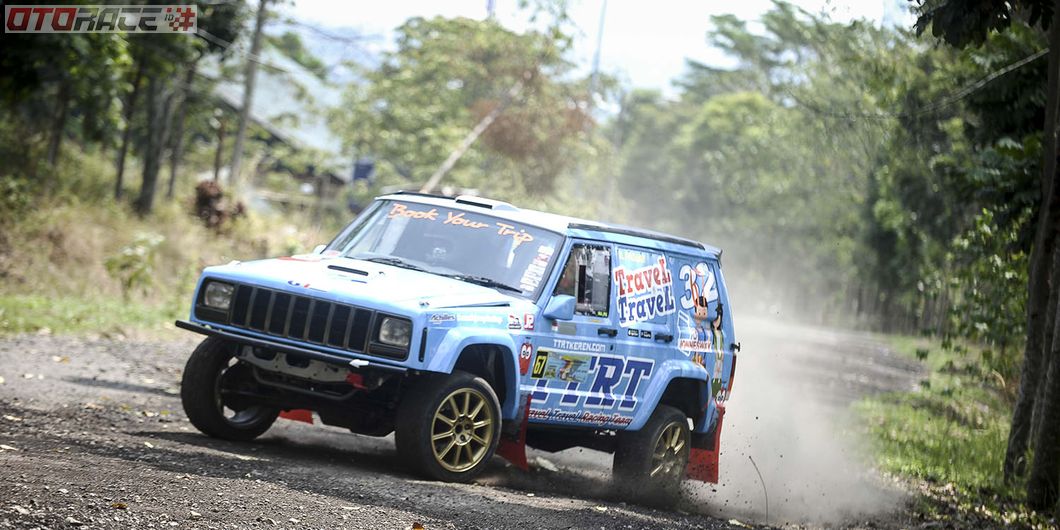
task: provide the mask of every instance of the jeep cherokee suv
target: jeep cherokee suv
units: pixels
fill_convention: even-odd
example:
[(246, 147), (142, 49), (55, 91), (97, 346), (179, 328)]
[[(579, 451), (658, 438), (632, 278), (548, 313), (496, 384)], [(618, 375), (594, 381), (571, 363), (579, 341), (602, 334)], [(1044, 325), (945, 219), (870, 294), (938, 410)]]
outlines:
[(198, 283), (189, 320), (177, 325), (207, 336), (187, 361), (180, 393), (187, 416), (202, 433), (221, 438), (246, 441), (263, 434), (278, 417), (322, 422), (374, 437), (395, 433), (397, 450), (420, 474), (446, 481), (470, 481), (496, 453), (526, 468), (525, 445), (552, 452), (580, 445), (613, 453), (616, 482), (672, 492), (685, 476), (717, 483), (717, 461), (725, 398), (731, 390), (736, 358), (732, 314), (719, 262), (720, 250), (693, 241), (658, 233), (530, 211), (478, 197), (450, 198), (400, 192), (379, 198), (330, 243), (309, 254), (206, 268)]

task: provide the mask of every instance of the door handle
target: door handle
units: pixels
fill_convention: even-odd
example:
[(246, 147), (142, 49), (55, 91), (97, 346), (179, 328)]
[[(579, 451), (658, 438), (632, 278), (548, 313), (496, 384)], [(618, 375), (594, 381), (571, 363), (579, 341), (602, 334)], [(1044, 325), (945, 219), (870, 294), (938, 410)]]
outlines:
[(598, 328), (598, 335), (605, 335), (611, 337), (616, 337), (618, 333), (618, 330), (613, 328), (606, 328), (600, 327), (602, 328)]
[(655, 341), (660, 341), (668, 343), (672, 342), (673, 338), (673, 334), (666, 334), (656, 333), (654, 337)]

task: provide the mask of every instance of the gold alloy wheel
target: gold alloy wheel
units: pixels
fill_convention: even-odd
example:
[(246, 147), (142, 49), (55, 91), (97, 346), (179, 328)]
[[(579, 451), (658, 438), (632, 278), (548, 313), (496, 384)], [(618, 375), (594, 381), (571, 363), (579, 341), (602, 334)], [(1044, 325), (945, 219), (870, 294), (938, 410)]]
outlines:
[(431, 443), (434, 455), (438, 463), (446, 470), (457, 473), (469, 470), (483, 460), (491, 444), (494, 434), (495, 417), (493, 408), (488, 405), (487, 397), (474, 388), (462, 388), (452, 392), (443, 400), (435, 412), (431, 430)]
[(684, 448), (686, 443), (682, 435), (684, 426), (677, 422), (672, 422), (664, 428), (662, 434), (656, 444), (652, 459), (650, 477), (654, 478), (659, 475), (674, 475), (683, 471), (680, 467), (679, 456)]

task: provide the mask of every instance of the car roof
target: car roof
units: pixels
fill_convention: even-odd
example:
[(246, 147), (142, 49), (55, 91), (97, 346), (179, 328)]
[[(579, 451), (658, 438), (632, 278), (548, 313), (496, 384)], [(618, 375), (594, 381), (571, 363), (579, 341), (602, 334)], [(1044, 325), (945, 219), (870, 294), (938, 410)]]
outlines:
[(377, 199), (399, 200), (482, 213), (483, 209), (489, 210), (489, 215), (541, 228), (573, 237), (606, 241), (615, 243), (690, 254), (699, 254), (706, 253), (720, 259), (721, 249), (693, 240), (660, 232), (614, 224), (598, 222), (533, 210), (519, 208), (508, 203), (480, 197), (463, 195), (452, 197), (407, 191), (401, 191), (382, 196)]

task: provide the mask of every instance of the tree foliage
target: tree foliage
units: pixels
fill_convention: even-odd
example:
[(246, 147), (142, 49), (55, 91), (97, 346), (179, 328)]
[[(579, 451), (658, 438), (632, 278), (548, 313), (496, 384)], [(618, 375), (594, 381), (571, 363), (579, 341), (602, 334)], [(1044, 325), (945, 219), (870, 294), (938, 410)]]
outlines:
[(585, 95), (578, 84), (561, 80), (571, 67), (563, 58), (561, 44), (550, 34), (534, 31), (517, 34), (490, 20), (412, 18), (397, 29), (396, 50), (385, 55), (379, 68), (366, 73), (367, 82), (350, 88), (346, 106), (336, 117), (336, 127), (355, 151), (380, 158), (384, 181), (418, 188), (482, 118), (501, 103), (515, 84), (522, 83), (521, 91), (447, 178), (448, 185), (476, 188), (494, 196), (513, 197), (524, 192), (541, 194), (551, 191), (557, 176), (573, 167), (580, 149), (577, 142), (586, 126)]
[[(726, 249), (726, 261), (741, 270), (734, 280), (752, 294), (740, 298), (753, 309), (825, 321), (839, 320), (894, 331), (935, 333), (956, 347), (969, 340), (986, 346), (989, 367), (1006, 380), (1014, 380), (1025, 332), (1023, 321), (1027, 259), (1033, 232), (1044, 90), (1044, 61), (1034, 61), (983, 84), (983, 78), (1044, 48), (1043, 32), (1019, 20), (987, 37), (982, 47), (959, 50), (938, 47), (912, 33), (858, 23), (838, 24), (779, 1), (763, 18), (760, 32), (732, 16), (713, 17), (708, 40), (737, 60), (735, 69), (721, 70), (690, 62), (672, 101), (647, 91), (630, 94), (613, 126), (618, 132), (619, 188), (625, 192), (634, 221), (714, 242)], [(659, 192), (644, 194), (646, 185)]]

